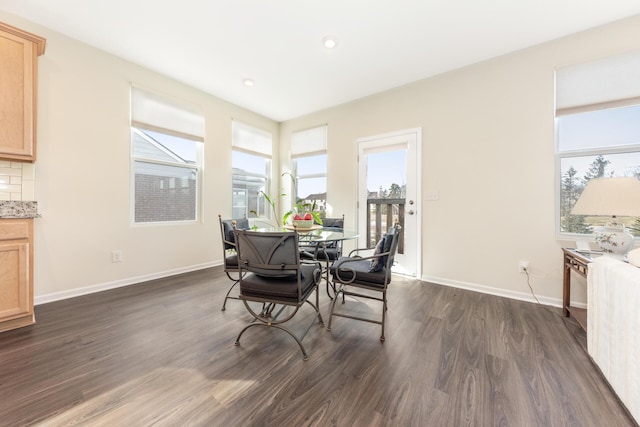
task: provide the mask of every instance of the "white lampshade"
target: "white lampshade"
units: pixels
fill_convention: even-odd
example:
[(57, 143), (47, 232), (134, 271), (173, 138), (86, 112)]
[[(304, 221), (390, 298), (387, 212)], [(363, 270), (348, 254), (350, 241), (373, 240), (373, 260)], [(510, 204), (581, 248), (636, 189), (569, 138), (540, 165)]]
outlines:
[(640, 180), (634, 177), (613, 177), (611, 178), (595, 178), (590, 180), (570, 213), (576, 215), (611, 216), (625, 216), (640, 217)]
[(595, 178), (590, 180), (572, 210), (570, 214), (579, 215), (604, 216), (611, 216), (612, 220), (603, 227), (599, 227), (594, 230), (594, 237), (603, 253), (622, 258), (633, 246), (634, 238), (625, 228), (623, 224), (617, 222), (616, 216), (640, 217), (640, 180), (633, 177), (614, 177), (610, 178)]

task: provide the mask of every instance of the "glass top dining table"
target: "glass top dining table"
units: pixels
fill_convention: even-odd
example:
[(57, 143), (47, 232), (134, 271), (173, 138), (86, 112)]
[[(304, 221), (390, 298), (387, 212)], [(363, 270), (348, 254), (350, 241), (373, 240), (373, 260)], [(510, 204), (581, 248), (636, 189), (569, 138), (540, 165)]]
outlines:
[(340, 228), (322, 227), (309, 230), (301, 229), (295, 229), (292, 227), (284, 226), (286, 227), (267, 227), (255, 229), (256, 231), (267, 232), (298, 231), (298, 242), (307, 243), (313, 242), (320, 243), (324, 243), (356, 239), (359, 235), (356, 231)]

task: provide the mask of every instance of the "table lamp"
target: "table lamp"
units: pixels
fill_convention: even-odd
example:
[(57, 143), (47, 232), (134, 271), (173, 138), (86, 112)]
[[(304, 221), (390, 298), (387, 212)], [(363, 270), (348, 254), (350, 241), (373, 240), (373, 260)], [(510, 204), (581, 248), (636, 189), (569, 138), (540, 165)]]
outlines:
[(618, 258), (624, 258), (625, 254), (633, 248), (634, 238), (626, 229), (624, 224), (617, 221), (617, 216), (640, 217), (640, 181), (634, 177), (613, 177), (609, 178), (594, 178), (589, 181), (572, 210), (571, 214), (578, 215), (601, 216), (611, 216), (611, 220), (603, 227), (594, 227), (594, 234), (595, 239), (602, 252)]

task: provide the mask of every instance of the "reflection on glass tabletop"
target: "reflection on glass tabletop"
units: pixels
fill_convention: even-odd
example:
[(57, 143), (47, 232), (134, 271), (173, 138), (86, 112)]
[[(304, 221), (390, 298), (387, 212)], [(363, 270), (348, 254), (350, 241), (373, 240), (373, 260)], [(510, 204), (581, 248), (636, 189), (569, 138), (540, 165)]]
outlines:
[[(354, 239), (358, 237), (358, 233), (355, 231), (346, 229), (330, 228), (319, 228), (321, 229), (307, 230), (297, 230), (300, 241), (310, 241), (325, 242)], [(265, 232), (292, 231), (285, 227), (268, 227), (264, 228), (259, 228), (254, 231)]]

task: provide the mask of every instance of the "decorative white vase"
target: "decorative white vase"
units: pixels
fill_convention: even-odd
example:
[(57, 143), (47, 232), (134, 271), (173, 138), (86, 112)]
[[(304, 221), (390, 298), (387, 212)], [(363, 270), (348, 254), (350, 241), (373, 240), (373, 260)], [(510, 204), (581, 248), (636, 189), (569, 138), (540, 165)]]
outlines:
[(610, 223), (602, 227), (597, 228), (594, 232), (595, 240), (603, 253), (618, 258), (623, 259), (626, 253), (633, 248), (634, 242), (634, 237), (628, 232), (623, 224), (617, 223)]

